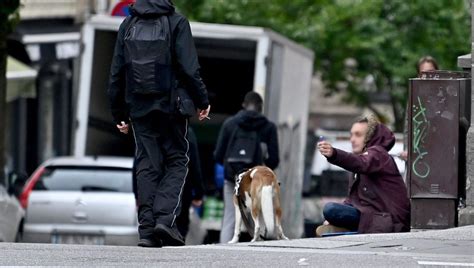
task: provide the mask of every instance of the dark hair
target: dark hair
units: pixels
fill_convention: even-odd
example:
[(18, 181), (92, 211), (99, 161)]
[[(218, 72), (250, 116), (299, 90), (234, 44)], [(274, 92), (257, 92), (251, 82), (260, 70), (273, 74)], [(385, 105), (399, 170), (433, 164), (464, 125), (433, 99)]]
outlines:
[(261, 96), (258, 93), (251, 91), (247, 93), (246, 92), (243, 103), (244, 108), (246, 108), (250, 106), (254, 106), (257, 111), (260, 112), (262, 111), (263, 105), (263, 100)]
[(436, 70), (440, 69), (439, 68), (436, 60), (431, 56), (425, 56), (419, 59), (416, 67), (417, 69), (417, 73), (420, 74), (420, 66), (424, 63), (431, 63), (435, 69)]

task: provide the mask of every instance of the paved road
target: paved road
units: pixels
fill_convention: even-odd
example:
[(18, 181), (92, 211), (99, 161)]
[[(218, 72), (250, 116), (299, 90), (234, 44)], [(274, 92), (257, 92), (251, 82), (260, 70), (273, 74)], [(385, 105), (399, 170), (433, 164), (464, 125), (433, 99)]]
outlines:
[(109, 265), (179, 267), (294, 267), (298, 266), (321, 267), (474, 267), (474, 226), (465, 227), (439, 231), (431, 231), (401, 234), (359, 235), (325, 238), (302, 239), (286, 241), (270, 241), (254, 243), (243, 243), (235, 245), (209, 245), (154, 249), (131, 247), (71, 245), (29, 244), (0, 243), (0, 265), (55, 265), (62, 266), (69, 265), (100, 266)]

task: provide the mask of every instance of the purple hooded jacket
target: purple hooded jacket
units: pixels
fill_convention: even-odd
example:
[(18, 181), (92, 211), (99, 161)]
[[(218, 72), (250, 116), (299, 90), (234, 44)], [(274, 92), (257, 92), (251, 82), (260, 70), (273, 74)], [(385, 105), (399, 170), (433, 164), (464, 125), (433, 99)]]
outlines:
[(365, 152), (359, 155), (347, 152), (334, 148), (334, 152), (332, 156), (328, 158), (329, 162), (355, 173), (349, 184), (349, 194), (343, 203), (352, 205), (361, 212), (361, 216), (358, 229), (358, 233), (373, 233), (404, 232), (410, 230), (410, 204), (407, 193), (406, 187), (393, 158), (389, 155), (388, 151), (392, 148), (395, 142), (394, 134), (383, 124), (377, 124), (372, 137), (367, 143)]

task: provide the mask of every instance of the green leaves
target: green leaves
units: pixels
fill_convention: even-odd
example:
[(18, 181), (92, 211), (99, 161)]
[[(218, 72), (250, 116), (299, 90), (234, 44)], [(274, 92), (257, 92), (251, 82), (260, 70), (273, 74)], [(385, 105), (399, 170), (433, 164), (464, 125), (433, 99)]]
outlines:
[[(456, 70), (457, 56), (470, 53), (470, 26), (469, 1), (459, 0), (326, 0), (175, 0), (177, 7), (192, 19), (205, 22), (261, 26), (270, 28), (312, 49), (315, 53), (315, 72), (321, 72), (329, 93), (336, 91), (344, 91), (347, 101), (370, 108), (372, 100), (369, 96), (376, 94), (388, 94), (392, 99), (398, 131), (402, 127), (407, 95), (408, 79), (416, 76), (415, 64), (421, 56), (430, 55), (436, 58), (442, 69)], [(356, 64), (351, 67), (347, 66), (348, 61)], [(369, 86), (366, 82), (374, 80)], [(373, 111), (380, 114), (385, 112)]]
[(0, 3), (0, 16), (7, 16), (12, 13), (16, 11), (20, 4), (20, 0), (1, 0)]

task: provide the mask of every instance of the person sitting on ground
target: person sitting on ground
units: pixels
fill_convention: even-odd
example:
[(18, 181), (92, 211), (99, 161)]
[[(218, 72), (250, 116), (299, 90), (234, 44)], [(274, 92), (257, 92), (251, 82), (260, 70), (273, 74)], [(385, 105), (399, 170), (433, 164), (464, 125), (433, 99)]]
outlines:
[(326, 233), (354, 231), (360, 233), (376, 233), (405, 232), (410, 230), (410, 206), (406, 187), (394, 160), (388, 152), (395, 144), (394, 134), (384, 125), (378, 122), (374, 116), (360, 118), (352, 126), (350, 133), (350, 139), (353, 153), (334, 148), (326, 141), (318, 142), (317, 147), (321, 154), (325, 156), (330, 163), (341, 167), (354, 173), (349, 183), (349, 195), (342, 204), (330, 202), (325, 205), (323, 212), (326, 222), (316, 229), (316, 235), (321, 236)]

